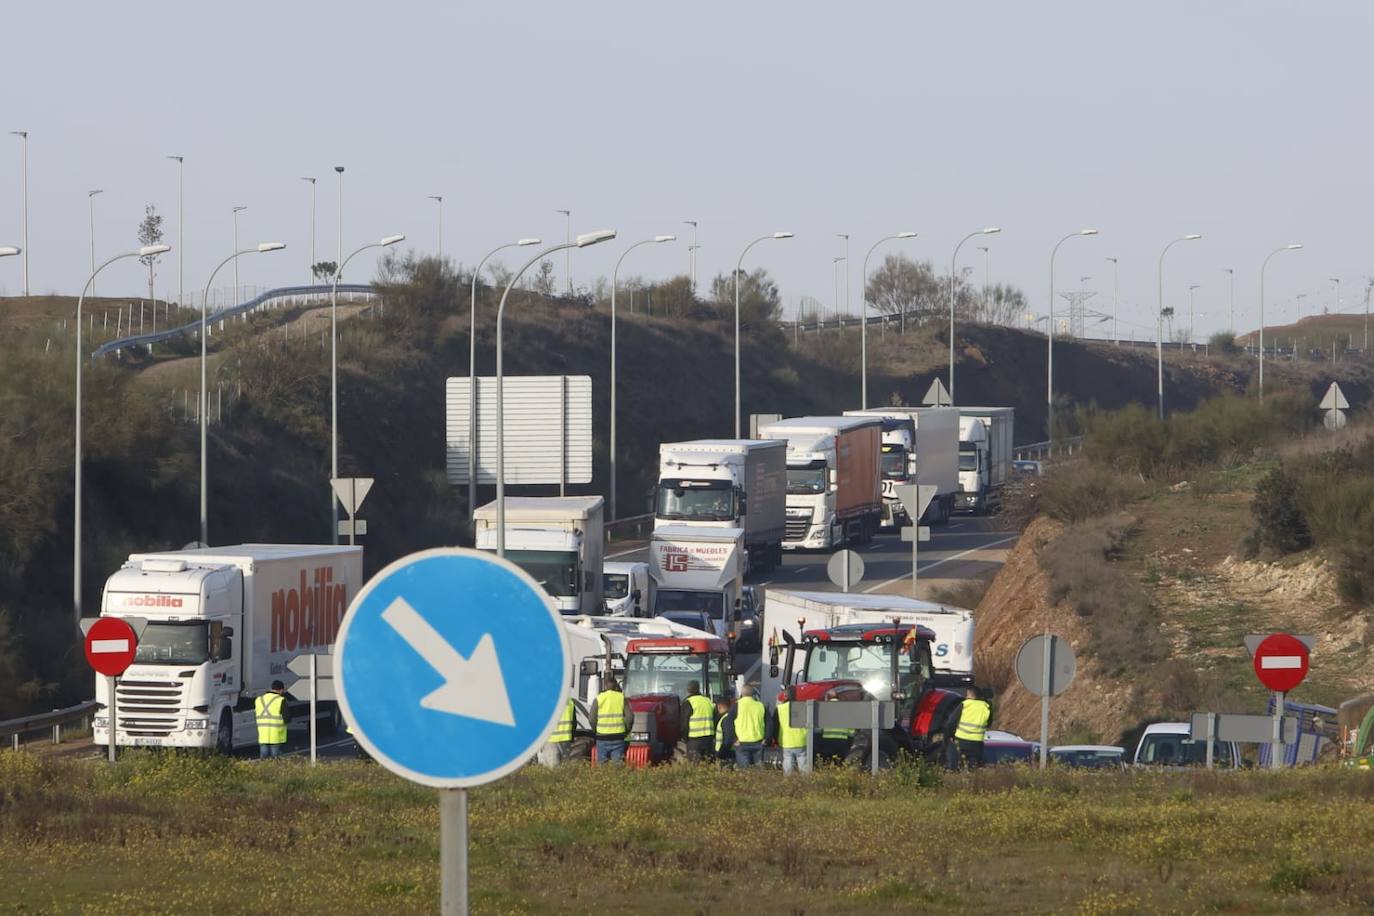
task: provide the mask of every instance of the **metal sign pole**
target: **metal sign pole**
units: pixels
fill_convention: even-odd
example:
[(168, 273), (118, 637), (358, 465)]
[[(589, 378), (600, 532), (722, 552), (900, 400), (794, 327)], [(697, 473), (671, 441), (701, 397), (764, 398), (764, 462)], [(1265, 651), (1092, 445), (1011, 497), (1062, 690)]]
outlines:
[[(349, 546), (356, 546), (356, 530), (357, 526), (355, 516), (357, 509), (357, 477), (349, 478), (350, 498), (350, 505), (348, 514), (349, 520)], [(312, 691), (314, 687), (314, 662), (312, 657)], [(313, 724), (312, 726), (312, 749), (313, 747)], [(314, 701), (312, 692), (312, 705)]]
[(918, 549), (920, 530), (920, 520), (917, 518), (912, 520), (912, 525), (914, 536), (912, 539), (912, 599), (918, 598), (917, 590), (918, 574)]
[(106, 679), (109, 692), (109, 710), (110, 714), (109, 721), (108, 761), (112, 764), (116, 761), (117, 727), (117, 702), (116, 698), (117, 684), (117, 677), (111, 676)]
[(815, 701), (807, 701), (805, 705), (806, 723), (806, 754), (808, 765), (814, 770), (814, 743), (815, 721)]
[(310, 760), (312, 765), (317, 764), (317, 701), (318, 691), (317, 668), (317, 657), (313, 652), (309, 657), (310, 696), (309, 727), (310, 751)]
[(1274, 692), (1274, 705), (1271, 750), (1271, 769), (1281, 769), (1283, 765), (1282, 721), (1285, 693), (1281, 692)]
[(560, 411), (559, 434), (559, 497), (565, 496), (567, 473), (567, 379), (567, 375), (560, 375)]
[(872, 718), (871, 733), (871, 774), (877, 777), (879, 770), (879, 743), (880, 721), (880, 701), (874, 700), (871, 705), (871, 714)]
[(440, 794), (440, 819), (441, 841), (440, 859), (441, 871), (441, 915), (446, 916), (467, 916), (469, 910), (468, 903), (468, 808), (467, 791), (463, 789), (441, 789)]
[(1052, 647), (1053, 639), (1047, 631), (1044, 637), (1041, 703), (1041, 723), (1039, 768), (1043, 770), (1047, 765), (1047, 754), (1049, 730), (1049, 709), (1051, 682), (1052, 660)]
[(850, 568), (849, 559), (846, 555), (842, 564), (842, 590), (845, 594), (850, 592)]
[(1214, 744), (1216, 733), (1216, 713), (1207, 713), (1207, 719), (1206, 738), (1205, 763), (1206, 769), (1211, 770), (1214, 764)]

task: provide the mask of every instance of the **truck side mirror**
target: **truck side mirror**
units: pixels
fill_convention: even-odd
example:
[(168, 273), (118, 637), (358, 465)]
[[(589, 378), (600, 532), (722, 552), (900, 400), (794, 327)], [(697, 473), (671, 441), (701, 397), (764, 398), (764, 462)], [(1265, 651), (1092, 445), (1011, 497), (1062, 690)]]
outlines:
[(742, 516), (747, 515), (748, 510), (747, 507), (748, 503), (746, 495), (741, 491), (738, 498), (739, 514)]
[(583, 676), (590, 676), (598, 674), (600, 666), (598, 660), (594, 658), (584, 658), (579, 665), (579, 673)]
[(831, 489), (837, 488), (838, 482), (838, 473), (836, 469), (828, 469), (827, 474), (828, 483)]

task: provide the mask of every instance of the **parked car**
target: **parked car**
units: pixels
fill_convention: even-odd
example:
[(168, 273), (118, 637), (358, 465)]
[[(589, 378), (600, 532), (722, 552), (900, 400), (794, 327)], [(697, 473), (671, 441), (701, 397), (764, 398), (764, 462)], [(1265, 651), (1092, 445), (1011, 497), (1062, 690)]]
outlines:
[(1120, 769), (1125, 767), (1125, 748), (1117, 746), (1089, 745), (1067, 745), (1052, 747), (1049, 751), (1050, 759), (1058, 764), (1077, 768), (1100, 769)]
[(1012, 462), (1012, 471), (1014, 476), (1019, 477), (1038, 477), (1043, 476), (1043, 466), (1041, 462), (1036, 460), (1016, 460)]
[[(1190, 735), (1190, 725), (1186, 722), (1164, 722), (1147, 726), (1136, 748), (1133, 760), (1136, 767), (1180, 767), (1205, 765), (1206, 755), (1205, 741), (1193, 741)], [(1213, 740), (1213, 765), (1217, 768), (1233, 769), (1241, 767), (1239, 747), (1234, 742)]]
[(984, 744), (983, 763), (987, 766), (1007, 764), (1034, 764), (1038, 758), (1039, 743), (1027, 741), (1010, 732), (992, 729), (987, 732)]

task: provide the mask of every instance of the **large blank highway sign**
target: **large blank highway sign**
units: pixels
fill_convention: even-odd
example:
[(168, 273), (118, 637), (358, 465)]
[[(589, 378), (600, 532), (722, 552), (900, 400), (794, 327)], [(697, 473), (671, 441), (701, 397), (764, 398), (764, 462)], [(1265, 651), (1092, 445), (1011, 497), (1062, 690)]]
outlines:
[[(590, 484), (593, 458), (591, 380), (588, 376), (520, 376), (504, 378), (505, 476), (506, 484)], [(470, 413), (470, 390), (468, 377), (448, 378), (446, 386), (446, 458), (448, 482), (455, 485), (468, 484)], [(496, 378), (478, 378), (478, 417), (477, 483), (487, 485), (496, 484)]]

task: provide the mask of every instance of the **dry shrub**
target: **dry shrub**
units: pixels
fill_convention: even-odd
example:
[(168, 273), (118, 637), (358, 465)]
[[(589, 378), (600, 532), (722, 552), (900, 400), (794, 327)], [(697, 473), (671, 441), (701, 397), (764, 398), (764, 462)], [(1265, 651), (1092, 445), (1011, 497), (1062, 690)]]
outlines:
[(1140, 481), (1105, 468), (1081, 462), (1056, 465), (1040, 484), (1037, 499), (1039, 510), (1052, 517), (1069, 523), (1074, 523), (1114, 513), (1143, 495), (1144, 488)]
[(990, 585), (990, 579), (979, 579), (961, 580), (954, 584), (933, 589), (930, 595), (930, 600), (945, 605), (972, 610), (978, 608)]

